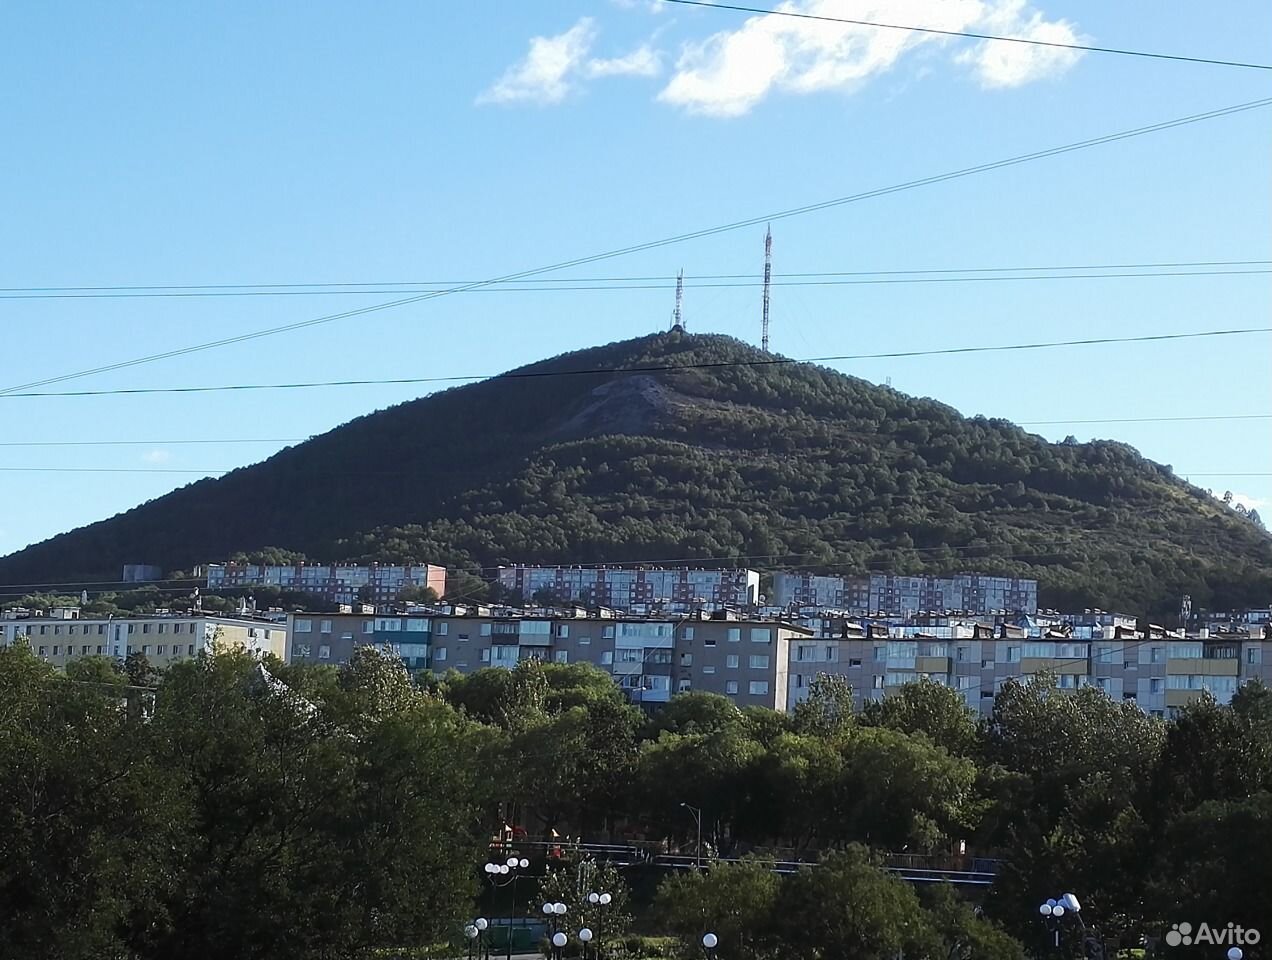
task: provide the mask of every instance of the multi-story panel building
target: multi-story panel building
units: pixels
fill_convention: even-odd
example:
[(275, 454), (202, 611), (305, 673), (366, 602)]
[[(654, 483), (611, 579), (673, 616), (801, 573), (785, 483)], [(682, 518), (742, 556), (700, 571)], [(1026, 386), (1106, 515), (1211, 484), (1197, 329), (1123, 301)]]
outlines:
[(403, 590), (409, 587), (432, 588), (440, 598), (446, 591), (446, 571), (444, 567), (430, 564), (400, 565), (373, 565), (300, 563), (292, 565), (272, 565), (227, 563), (206, 565), (206, 583), (209, 590), (227, 589), (256, 586), (272, 586), (280, 589), (306, 592), (335, 604), (354, 604), (362, 601), (387, 604), (397, 600)]
[(464, 674), (488, 667), (512, 667), (526, 658), (561, 663), (587, 662), (608, 671), (636, 704), (660, 704), (678, 692), (697, 690), (724, 694), (742, 706), (759, 705), (783, 710), (787, 702), (789, 647), (792, 639), (812, 636), (806, 628), (774, 621), (717, 619), (704, 617), (598, 617), (582, 611), (576, 616), (496, 615), (453, 610), (433, 615), (291, 614), (288, 621), (289, 659), (294, 663), (339, 663), (347, 661), (358, 646), (368, 645), (395, 652), (412, 668), (430, 667), (438, 675), (452, 669)]
[(890, 627), (841, 621), (837, 630), (823, 625), (813, 636), (792, 642), (788, 708), (807, 696), (808, 686), (819, 673), (842, 675), (853, 687), (857, 704), (889, 694), (907, 682), (926, 678), (958, 690), (971, 708), (988, 714), (995, 695), (1008, 680), (1025, 680), (1043, 672), (1054, 675), (1060, 691), (1090, 686), (1099, 688), (1115, 700), (1130, 701), (1154, 716), (1165, 716), (1209, 690), (1220, 703), (1228, 703), (1240, 684), (1255, 679), (1272, 683), (1272, 637), (1262, 628), (1217, 634), (1204, 630), (1190, 635), (1158, 629), (1138, 630), (1122, 626), (1090, 626), (1081, 630), (1063, 629), (1028, 630), (1005, 625), (957, 624), (941, 627)]
[(627, 612), (686, 613), (701, 609), (754, 606), (759, 598), (759, 572), (743, 569), (641, 568), (517, 565), (499, 568), (498, 579), (504, 590), (528, 602), (545, 593), (560, 602), (575, 602), (607, 607)]
[(78, 610), (66, 609), (52, 615), (0, 621), (0, 644), (27, 643), (36, 655), (57, 667), (83, 656), (104, 656), (122, 660), (132, 653), (144, 653), (152, 666), (160, 668), (201, 653), (236, 649), (284, 659), (287, 651), (286, 624), (277, 621), (206, 615), (112, 618), (81, 618)]
[(810, 607), (869, 615), (910, 616), (921, 613), (930, 614), (1033, 614), (1037, 612), (1037, 580), (962, 574), (941, 577), (876, 574), (859, 577), (822, 576), (799, 573), (778, 573), (774, 575), (773, 605), (789, 608)]

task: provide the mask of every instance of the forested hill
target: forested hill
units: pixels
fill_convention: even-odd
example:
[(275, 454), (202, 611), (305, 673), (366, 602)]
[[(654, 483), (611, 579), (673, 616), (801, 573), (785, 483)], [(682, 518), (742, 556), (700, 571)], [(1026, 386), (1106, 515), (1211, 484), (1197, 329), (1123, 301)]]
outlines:
[(970, 419), (943, 405), (810, 365), (779, 362), (731, 338), (670, 332), (579, 351), (371, 414), (219, 479), (200, 481), (121, 515), (66, 533), (0, 560), (0, 583), (117, 579), (123, 562), (152, 562), (172, 570), (272, 545), (320, 559), (415, 559), (473, 568), (511, 561), (591, 563), (681, 559), (827, 572), (964, 570), (1038, 577), (1047, 604), (1158, 613), (1176, 609), (1182, 592), (1209, 609), (1269, 602), (1272, 591), (1272, 539), (1256, 525), (1119, 442), (1051, 444), (1003, 420)]

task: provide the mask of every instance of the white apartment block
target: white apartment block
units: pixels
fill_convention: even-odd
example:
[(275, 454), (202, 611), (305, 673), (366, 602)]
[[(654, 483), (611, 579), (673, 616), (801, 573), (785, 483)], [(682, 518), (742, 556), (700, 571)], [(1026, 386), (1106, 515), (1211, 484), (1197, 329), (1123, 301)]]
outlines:
[(336, 604), (352, 604), (363, 600), (374, 603), (388, 603), (397, 599), (402, 591), (409, 587), (432, 587), (440, 598), (446, 591), (446, 569), (432, 564), (399, 565), (383, 564), (360, 565), (354, 564), (333, 564), (301, 563), (292, 565), (228, 564), (210, 564), (205, 567), (207, 589), (212, 590), (257, 586), (272, 586), (280, 589), (306, 592)]
[(752, 606), (758, 602), (760, 577), (757, 571), (742, 569), (641, 568), (517, 565), (499, 568), (498, 581), (505, 590), (520, 595), (525, 602), (531, 602), (537, 592), (548, 592), (560, 600), (641, 613), (655, 611), (685, 613), (700, 609)]
[(973, 615), (1001, 613), (1036, 613), (1038, 586), (1035, 580), (963, 574), (940, 577), (878, 574), (856, 577), (823, 576), (803, 573), (775, 573), (771, 605), (788, 608), (811, 607), (826, 610), (838, 610), (860, 615), (912, 616), (916, 614), (959, 613)]

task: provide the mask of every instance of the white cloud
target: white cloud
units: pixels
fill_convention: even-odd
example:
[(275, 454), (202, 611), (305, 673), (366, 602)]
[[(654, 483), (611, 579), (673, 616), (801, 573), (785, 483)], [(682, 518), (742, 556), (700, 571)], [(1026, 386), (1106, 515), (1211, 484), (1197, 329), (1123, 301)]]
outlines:
[[(975, 49), (960, 56), (958, 61), (972, 64), (983, 86), (990, 88), (1002, 88), (1018, 86), (1045, 76), (1058, 74), (1073, 66), (1082, 55), (1080, 51), (1059, 48), (998, 41), (981, 41)], [(1046, 21), (1040, 12), (1028, 9), (1024, 0), (1005, 0), (982, 24), (984, 32), (1052, 43), (1074, 44), (1081, 41), (1072, 24), (1064, 20)]]
[[(1232, 502), (1234, 505), (1239, 504), (1249, 510), (1262, 510), (1267, 508), (1269, 501), (1238, 492), (1232, 491)], [(1213, 493), (1217, 499), (1222, 499), (1223, 494), (1221, 491)]]
[(155, 464), (160, 464), (168, 462), (171, 458), (170, 452), (162, 449), (153, 449), (143, 454), (141, 459), (146, 463)]
[(662, 55), (647, 42), (624, 56), (610, 59), (592, 59), (587, 63), (587, 73), (593, 77), (616, 76), (620, 75), (650, 77), (656, 76), (661, 72), (662, 62)]
[[(699, 43), (687, 45), (659, 99), (695, 113), (727, 117), (742, 115), (773, 91), (801, 94), (823, 91), (851, 91), (873, 76), (890, 70), (903, 56), (920, 47), (946, 48), (960, 41), (955, 37), (771, 15), (751, 17), (736, 29), (719, 32)], [(1059, 42), (1075, 42), (1073, 27), (1064, 21), (1049, 21), (1022, 0), (787, 0), (777, 10), (821, 16), (921, 26), (942, 30), (988, 32)], [(971, 65), (984, 87), (1011, 87), (1069, 68), (1080, 56), (1079, 52), (984, 40), (954, 59)]]
[(572, 90), (571, 80), (585, 61), (596, 36), (596, 30), (593, 18), (583, 17), (565, 32), (552, 37), (535, 36), (531, 39), (528, 53), (523, 59), (513, 65), (486, 91), (478, 97), (478, 103), (497, 103), (528, 102), (550, 105), (562, 101)]

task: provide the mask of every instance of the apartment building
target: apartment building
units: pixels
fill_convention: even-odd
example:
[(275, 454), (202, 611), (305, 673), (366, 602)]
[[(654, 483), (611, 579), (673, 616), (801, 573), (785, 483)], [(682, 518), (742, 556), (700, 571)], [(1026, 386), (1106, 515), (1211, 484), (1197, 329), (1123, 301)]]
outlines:
[(208, 615), (92, 618), (81, 617), (78, 609), (62, 608), (45, 615), (0, 621), (0, 646), (25, 641), (36, 655), (58, 668), (77, 658), (96, 655), (122, 660), (132, 653), (143, 653), (154, 667), (161, 668), (203, 652), (245, 650), (257, 655), (272, 655), (282, 660), (286, 655), (286, 625), (277, 621)]
[(788, 700), (788, 669), (791, 641), (812, 636), (807, 628), (774, 621), (704, 617), (670, 617), (596, 616), (583, 611), (552, 615), (515, 615), (448, 608), (447, 612), (391, 615), (349, 614), (318, 615), (293, 614), (288, 619), (289, 660), (294, 663), (339, 663), (347, 661), (358, 646), (368, 645), (396, 652), (411, 669), (430, 668), (439, 675), (453, 669), (465, 674), (487, 667), (514, 667), (519, 661), (533, 658), (556, 663), (588, 662), (608, 671), (636, 704), (664, 704), (674, 693), (696, 690), (723, 694), (742, 706), (757, 705), (784, 710)]
[(542, 592), (550, 593), (557, 601), (609, 607), (628, 612), (688, 613), (700, 609), (752, 606), (759, 602), (759, 572), (743, 569), (640, 568), (517, 565), (499, 568), (498, 581), (504, 589), (528, 602)]
[(370, 565), (299, 563), (293, 565), (227, 564), (208, 564), (205, 568), (207, 589), (214, 590), (258, 586), (270, 586), (285, 590), (303, 591), (334, 604), (352, 604), (364, 602), (389, 604), (397, 600), (403, 590), (409, 587), (432, 588), (440, 598), (446, 591), (446, 569), (432, 564), (400, 565), (374, 564)]
[(1037, 580), (962, 574), (941, 577), (880, 574), (856, 577), (823, 576), (803, 573), (775, 573), (772, 604), (787, 608), (809, 607), (869, 615), (909, 616), (921, 613), (941, 614), (954, 613), (975, 615), (1001, 613), (1037, 613)]
[(819, 673), (842, 675), (853, 687), (856, 704), (888, 695), (906, 683), (925, 677), (959, 691), (971, 708), (988, 714), (998, 691), (1008, 679), (1025, 680), (1044, 671), (1055, 675), (1061, 691), (1096, 686), (1115, 700), (1130, 701), (1152, 715), (1163, 717), (1209, 690), (1221, 704), (1229, 702), (1241, 683), (1256, 679), (1272, 684), (1272, 638), (1264, 628), (1214, 634), (1206, 630), (1187, 635), (1158, 628), (1143, 630), (1119, 626), (1032, 630), (1004, 625), (956, 624), (944, 627), (886, 627), (843, 622), (837, 635), (830, 631), (791, 644), (788, 708), (807, 696), (808, 686)]

